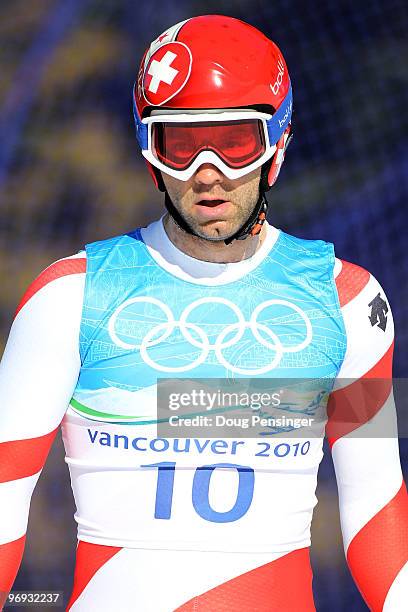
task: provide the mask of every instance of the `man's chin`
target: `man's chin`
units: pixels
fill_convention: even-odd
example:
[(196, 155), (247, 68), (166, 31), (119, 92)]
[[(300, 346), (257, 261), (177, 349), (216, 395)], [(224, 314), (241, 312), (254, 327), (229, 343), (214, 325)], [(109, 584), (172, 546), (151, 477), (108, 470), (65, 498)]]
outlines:
[(229, 223), (220, 221), (214, 223), (203, 225), (196, 224), (195, 227), (192, 228), (199, 237), (204, 240), (212, 242), (218, 242), (226, 240), (232, 237), (240, 229), (241, 225), (233, 226)]

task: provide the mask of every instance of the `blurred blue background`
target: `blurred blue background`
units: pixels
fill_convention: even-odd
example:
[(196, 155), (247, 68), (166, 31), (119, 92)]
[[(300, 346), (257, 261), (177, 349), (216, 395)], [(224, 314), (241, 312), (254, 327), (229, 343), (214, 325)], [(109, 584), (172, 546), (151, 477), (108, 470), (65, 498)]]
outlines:
[[(154, 188), (137, 148), (131, 114), (131, 88), (143, 51), (150, 41), (172, 24), (198, 14), (219, 13), (238, 17), (261, 29), (279, 45), (287, 61), (294, 89), (294, 134), (279, 181), (268, 196), (270, 204), (269, 220), (275, 225), (300, 237), (325, 239), (335, 243), (338, 256), (368, 268), (382, 284), (390, 300), (396, 324), (395, 376), (406, 377), (408, 368), (408, 251), (406, 247), (408, 152), (407, 127), (408, 8), (404, 0), (327, 0), (323, 3), (295, 0), (206, 0), (32, 0), (3, 0), (0, 8), (1, 64), (0, 97), (0, 274), (2, 289), (0, 297), (0, 349), (4, 345), (15, 308), (28, 283), (50, 262), (80, 250), (84, 243), (121, 233), (155, 219), (163, 210), (162, 197)], [(60, 440), (55, 444), (32, 503), (28, 540), (23, 564), (14, 589), (63, 589), (67, 598), (71, 588), (76, 541), (72, 498)], [(320, 468), (319, 501), (313, 525), (314, 589), (318, 611), (366, 610), (345, 565), (340, 535), (335, 482), (329, 453)], [(404, 471), (408, 464), (408, 442), (402, 438), (400, 445)]]

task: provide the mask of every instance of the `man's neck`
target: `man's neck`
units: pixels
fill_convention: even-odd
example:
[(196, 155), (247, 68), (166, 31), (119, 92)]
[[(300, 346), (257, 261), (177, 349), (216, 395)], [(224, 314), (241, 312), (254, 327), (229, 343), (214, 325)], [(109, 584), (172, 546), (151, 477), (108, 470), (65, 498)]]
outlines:
[(234, 240), (231, 244), (226, 245), (223, 240), (219, 241), (209, 241), (190, 234), (179, 228), (170, 215), (167, 213), (163, 220), (163, 224), (167, 235), (171, 241), (179, 250), (192, 257), (199, 260), (216, 263), (229, 263), (238, 262), (252, 257), (261, 246), (266, 236), (266, 225), (263, 226), (260, 233), (255, 236), (249, 236), (243, 240)]

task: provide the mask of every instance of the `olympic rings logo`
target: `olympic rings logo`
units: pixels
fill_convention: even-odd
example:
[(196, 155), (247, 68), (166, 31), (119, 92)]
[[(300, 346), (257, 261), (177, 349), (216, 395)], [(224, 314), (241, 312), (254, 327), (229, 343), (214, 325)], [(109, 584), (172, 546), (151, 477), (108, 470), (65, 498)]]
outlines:
[[(110, 318), (108, 325), (108, 331), (111, 339), (119, 347), (129, 350), (139, 350), (142, 358), (146, 364), (159, 371), (171, 373), (178, 373), (192, 370), (205, 362), (210, 352), (214, 351), (219, 363), (234, 373), (245, 375), (262, 375), (277, 367), (281, 360), (284, 353), (295, 353), (301, 351), (309, 345), (312, 339), (312, 326), (309, 318), (297, 305), (285, 300), (273, 299), (262, 302), (254, 310), (249, 321), (246, 321), (241, 311), (236, 304), (227, 299), (219, 297), (207, 297), (196, 300), (184, 309), (178, 321), (174, 317), (170, 308), (160, 300), (153, 297), (142, 296), (128, 299), (119, 306)], [(154, 325), (146, 334), (140, 344), (133, 344), (125, 342), (119, 338), (116, 332), (116, 323), (121, 312), (131, 305), (137, 303), (143, 303), (155, 305), (162, 311), (166, 318), (166, 322)], [(306, 335), (304, 340), (298, 344), (289, 346), (284, 346), (275, 332), (266, 325), (257, 320), (259, 316), (266, 308), (275, 305), (284, 306), (296, 312), (304, 322), (306, 330)], [(164, 342), (172, 333), (175, 329), (179, 329), (185, 340), (202, 352), (189, 364), (175, 367), (157, 363), (150, 356), (148, 350), (152, 347)], [(230, 363), (224, 356), (223, 351), (239, 342), (242, 338), (246, 329), (250, 330), (258, 343), (275, 353), (269, 363), (257, 368), (244, 368)], [(235, 323), (227, 324), (212, 344), (207, 333), (195, 323), (189, 322), (188, 318), (195, 309), (200, 306), (215, 303), (221, 304), (231, 309), (237, 319)], [(231, 333), (232, 337), (226, 339)]]

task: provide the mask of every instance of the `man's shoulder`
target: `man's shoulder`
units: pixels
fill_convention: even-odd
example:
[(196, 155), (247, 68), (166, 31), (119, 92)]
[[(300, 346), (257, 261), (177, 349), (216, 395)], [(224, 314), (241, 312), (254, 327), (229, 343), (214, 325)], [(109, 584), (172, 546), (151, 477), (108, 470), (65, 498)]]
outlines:
[(80, 251), (74, 254), (64, 257), (53, 262), (39, 273), (37, 277), (30, 283), (20, 300), (14, 315), (15, 320), (20, 313), (29, 318), (38, 311), (43, 313), (44, 317), (54, 318), (62, 313), (69, 314), (82, 304), (86, 267), (86, 251)]
[(118, 247), (125, 244), (134, 244), (142, 242), (141, 231), (142, 227), (137, 227), (124, 233), (113, 236), (90, 242), (85, 244), (84, 249), (88, 254), (97, 251), (107, 251)]
[(330, 251), (333, 251), (334, 248), (332, 243), (321, 239), (308, 239), (296, 236), (292, 234), (287, 233), (281, 230), (281, 235), (285, 242), (293, 248), (307, 252), (312, 253), (310, 254)]
[(340, 304), (342, 307), (352, 302), (365, 301), (371, 294), (375, 299), (378, 294), (385, 300), (385, 294), (384, 290), (374, 274), (373, 274), (364, 267), (336, 257), (334, 271), (334, 276), (339, 297)]
[(289, 267), (292, 273), (299, 276), (308, 276), (310, 283), (313, 279), (318, 282), (322, 281), (332, 283), (332, 275), (335, 257), (334, 252), (334, 247), (332, 243), (317, 239), (309, 239), (301, 238), (285, 232), (281, 230), (279, 238), (276, 245), (275, 256), (285, 267)]

